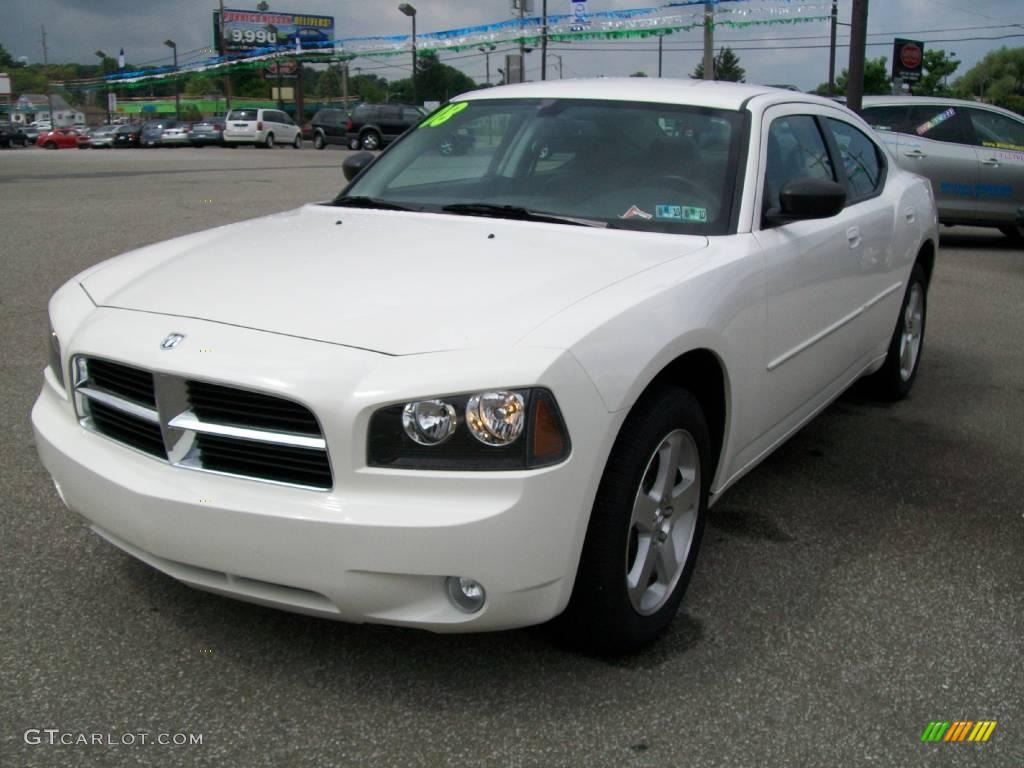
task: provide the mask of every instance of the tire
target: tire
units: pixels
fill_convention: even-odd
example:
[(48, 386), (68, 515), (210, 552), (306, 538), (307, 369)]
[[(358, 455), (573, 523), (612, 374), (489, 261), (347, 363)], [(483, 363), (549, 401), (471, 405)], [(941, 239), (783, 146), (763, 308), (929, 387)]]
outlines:
[(275, 145), (274, 142), (274, 137), (273, 133), (268, 133), (265, 139), (263, 146), (267, 149), (273, 149)]
[(905, 398), (909, 393), (916, 378), (924, 348), (927, 313), (927, 277), (922, 266), (916, 262), (911, 273), (884, 364), (877, 372), (868, 377), (867, 382), (872, 394), (881, 400), (894, 401)]
[(1020, 241), (1024, 240), (1024, 225), (1007, 225), (999, 228), (1000, 231), (1007, 237), (1015, 241)]
[(360, 145), (363, 150), (372, 151), (379, 149), (381, 142), (380, 134), (373, 130), (368, 130), (360, 137)]
[(302, 148), (302, 136), (299, 132), (295, 137), (292, 143), (293, 148), (299, 150)]
[(361, 142), (359, 138), (355, 137), (348, 140), (348, 146), (350, 150), (356, 150), (360, 149)]
[(44, 143), (44, 148), (46, 149), (55, 150), (58, 148), (56, 143), (52, 141), (51, 141)]
[(323, 134), (318, 132), (314, 135), (313, 142), (314, 149), (321, 150), (325, 149), (326, 145)]
[[(665, 386), (645, 396), (634, 408), (613, 445), (595, 500), (568, 609), (551, 624), (560, 641), (582, 651), (603, 654), (630, 653), (650, 644), (669, 625), (677, 611), (692, 574), (704, 529), (710, 480), (710, 440), (704, 415), (696, 399), (685, 389)], [(666, 462), (674, 464), (671, 471), (665, 470)]]

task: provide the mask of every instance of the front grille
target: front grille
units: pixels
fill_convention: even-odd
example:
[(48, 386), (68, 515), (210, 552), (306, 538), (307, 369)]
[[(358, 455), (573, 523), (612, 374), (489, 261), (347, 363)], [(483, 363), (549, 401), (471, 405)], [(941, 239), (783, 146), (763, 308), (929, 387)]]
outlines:
[(90, 413), (94, 428), (100, 433), (155, 456), (166, 458), (166, 453), (160, 427), (157, 423), (150, 422), (99, 402), (93, 402), (90, 406)]
[(304, 405), (266, 394), (144, 370), (97, 358), (75, 357), (74, 366), (75, 405), (83, 426), (118, 442), (179, 466), (320, 490), (331, 489), (333, 481), (327, 448), (317, 419)]
[(91, 359), (89, 363), (89, 377), (93, 386), (135, 402), (155, 408), (154, 382), (152, 373), (133, 367), (98, 359)]
[(197, 447), (204, 467), (209, 470), (324, 489), (330, 488), (332, 483), (330, 466), (325, 452), (321, 451), (278, 445), (255, 445), (251, 441), (201, 434), (197, 438)]
[(302, 405), (279, 398), (203, 382), (189, 381), (187, 385), (189, 398), (193, 410), (200, 419), (238, 426), (275, 431), (292, 432), (309, 435), (320, 435), (320, 428), (313, 414)]

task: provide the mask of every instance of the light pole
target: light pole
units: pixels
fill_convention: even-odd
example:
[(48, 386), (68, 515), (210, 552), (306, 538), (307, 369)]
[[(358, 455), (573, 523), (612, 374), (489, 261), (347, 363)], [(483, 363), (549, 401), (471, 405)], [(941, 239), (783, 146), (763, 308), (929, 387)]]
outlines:
[(417, 60), (416, 37), (416, 16), (417, 12), (415, 7), (408, 3), (402, 3), (397, 7), (403, 14), (411, 18), (412, 24), (412, 43), (411, 47), (412, 51), (412, 74), (411, 78), (412, 88), (412, 104), (418, 105), (416, 81), (417, 79)]
[[(109, 91), (109, 86), (105, 86), (104, 93), (106, 100), (106, 121), (109, 126), (111, 120)], [(108, 58), (105, 52), (101, 50), (96, 50), (95, 55), (101, 59), (100, 72), (100, 76), (105, 76), (107, 72), (103, 72), (107, 57)]]
[(559, 79), (563, 79), (563, 62), (562, 55), (551, 53), (553, 54), (549, 54), (551, 58), (557, 59), (558, 63)]
[(176, 42), (170, 39), (164, 41), (165, 46), (170, 47), (173, 52), (173, 58), (175, 75), (174, 79), (175, 83), (175, 104), (176, 120), (180, 120), (180, 85), (177, 74), (178, 70), (178, 60)]
[(490, 53), (496, 49), (496, 45), (492, 44), (486, 44), (485, 46), (481, 46), (477, 49), (485, 54), (486, 66), (486, 84), (490, 87), (490, 70), (489, 59)]

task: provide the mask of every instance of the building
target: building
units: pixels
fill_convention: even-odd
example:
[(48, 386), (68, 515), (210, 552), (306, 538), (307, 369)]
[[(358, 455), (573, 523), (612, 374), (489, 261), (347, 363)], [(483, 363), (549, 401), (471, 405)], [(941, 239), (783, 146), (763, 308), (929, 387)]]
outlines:
[[(51, 122), (54, 127), (69, 127), (76, 124), (85, 124), (85, 115), (71, 107), (63, 96), (55, 94), (48, 98), (46, 94), (23, 94), (14, 102), (11, 118), (13, 122), (27, 125), (34, 122), (46, 121)], [(49, 99), (52, 99), (54, 115), (51, 121)]]

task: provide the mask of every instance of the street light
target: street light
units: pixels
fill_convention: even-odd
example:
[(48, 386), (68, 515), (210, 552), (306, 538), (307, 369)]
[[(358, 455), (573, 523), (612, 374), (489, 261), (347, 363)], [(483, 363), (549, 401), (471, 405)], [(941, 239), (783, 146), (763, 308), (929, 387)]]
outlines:
[(411, 80), (412, 84), (412, 104), (418, 104), (416, 83), (417, 67), (416, 30), (416, 16), (417, 12), (415, 7), (408, 3), (402, 3), (397, 7), (403, 14), (411, 18), (412, 22), (412, 76)]
[(178, 60), (176, 42), (170, 39), (168, 39), (163, 42), (165, 46), (172, 48), (173, 52), (173, 57), (175, 76), (174, 80), (175, 86), (175, 96), (176, 120), (180, 120), (180, 84), (177, 76), (178, 68)]
[[(109, 125), (111, 121), (109, 86), (107, 86), (104, 91), (107, 103), (106, 108), (107, 124)], [(103, 76), (106, 74), (103, 70), (106, 59), (108, 58), (106, 53), (101, 50), (96, 50), (95, 55), (101, 59), (100, 75)]]
[(487, 45), (478, 47), (478, 51), (485, 53), (486, 65), (486, 84), (490, 87), (490, 70), (489, 59), (490, 53), (494, 51), (497, 46), (493, 44), (485, 44)]

